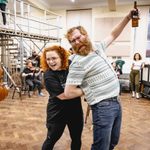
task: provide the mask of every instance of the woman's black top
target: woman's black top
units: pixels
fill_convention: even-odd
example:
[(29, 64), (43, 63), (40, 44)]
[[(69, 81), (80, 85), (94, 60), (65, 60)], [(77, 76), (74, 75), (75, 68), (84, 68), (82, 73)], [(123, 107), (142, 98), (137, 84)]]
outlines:
[(46, 89), (48, 92), (50, 96), (49, 95), (49, 99), (47, 107), (47, 127), (49, 123), (60, 122), (66, 122), (72, 120), (76, 121), (78, 120), (83, 121), (83, 114), (80, 97), (72, 99), (73, 100), (61, 100), (58, 98), (57, 97), (58, 95), (64, 92), (64, 89), (68, 72), (68, 70), (55, 71), (49, 70), (44, 73), (44, 78)]

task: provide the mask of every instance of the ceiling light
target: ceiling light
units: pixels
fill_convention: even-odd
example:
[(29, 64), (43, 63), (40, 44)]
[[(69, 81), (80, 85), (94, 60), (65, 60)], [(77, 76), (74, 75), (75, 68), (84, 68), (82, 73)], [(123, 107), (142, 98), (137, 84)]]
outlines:
[(70, 1), (74, 3), (75, 1), (76, 0), (72, 0)]

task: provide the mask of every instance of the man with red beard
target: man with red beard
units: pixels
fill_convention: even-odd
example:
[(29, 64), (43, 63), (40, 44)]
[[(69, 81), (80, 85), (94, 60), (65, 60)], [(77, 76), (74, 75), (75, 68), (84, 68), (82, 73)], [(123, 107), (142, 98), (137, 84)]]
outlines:
[[(108, 37), (101, 42), (95, 45), (92, 44), (85, 29), (81, 26), (74, 27), (68, 30), (66, 37), (70, 43), (75, 53), (72, 58), (72, 62), (69, 68), (69, 72), (66, 83), (65, 90), (65, 96), (71, 98), (83, 95), (84, 94), (87, 102), (91, 107), (92, 111), (93, 125), (93, 142), (91, 150), (113, 150), (117, 144), (119, 140), (122, 114), (120, 102), (118, 98), (119, 93), (120, 89), (118, 78), (115, 72), (107, 58), (104, 52), (105, 50), (120, 34), (131, 18), (131, 12), (136, 10), (131, 10), (123, 19), (112, 31)], [(63, 100), (60, 94), (59, 98)]]

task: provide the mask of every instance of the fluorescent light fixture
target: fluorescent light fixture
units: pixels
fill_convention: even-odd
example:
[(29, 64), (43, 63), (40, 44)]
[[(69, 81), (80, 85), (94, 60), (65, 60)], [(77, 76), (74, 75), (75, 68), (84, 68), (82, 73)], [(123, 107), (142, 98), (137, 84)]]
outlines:
[(74, 3), (75, 1), (76, 0), (72, 0), (70, 1)]

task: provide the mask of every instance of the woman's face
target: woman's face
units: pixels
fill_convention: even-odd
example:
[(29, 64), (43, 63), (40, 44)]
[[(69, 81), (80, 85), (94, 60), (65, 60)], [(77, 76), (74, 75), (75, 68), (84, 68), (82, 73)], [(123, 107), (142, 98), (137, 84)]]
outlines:
[(140, 58), (139, 54), (136, 54), (135, 57), (136, 60), (139, 60)]
[(59, 56), (56, 52), (57, 51), (50, 51), (46, 53), (46, 61), (50, 69), (56, 71), (57, 70), (61, 70), (61, 66), (62, 66), (61, 60)]

